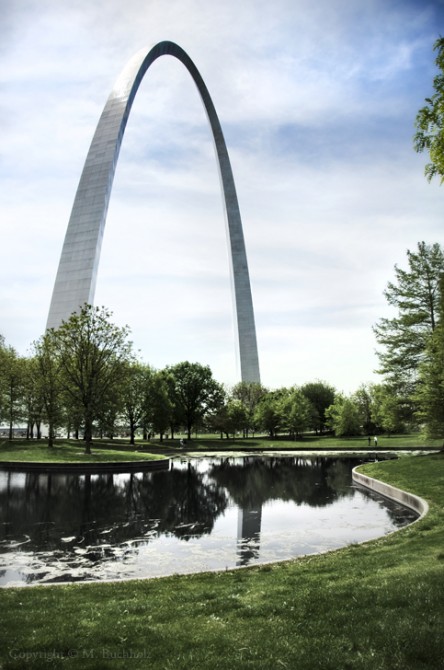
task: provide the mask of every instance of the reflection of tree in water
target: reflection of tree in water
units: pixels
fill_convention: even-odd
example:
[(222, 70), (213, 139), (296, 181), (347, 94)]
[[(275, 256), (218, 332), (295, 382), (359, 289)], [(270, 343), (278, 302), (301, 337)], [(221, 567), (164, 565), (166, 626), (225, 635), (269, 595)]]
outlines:
[(52, 551), (56, 549), (69, 549), (72, 544), (96, 545), (119, 544), (139, 538), (147, 542), (154, 535), (167, 533), (182, 538), (197, 537), (205, 533), (210, 533), (217, 516), (223, 512), (227, 504), (227, 496), (222, 488), (191, 466), (183, 470), (161, 471), (139, 475), (115, 476), (111, 474), (97, 475), (43, 475), (29, 474), (14, 480), (14, 474), (8, 474), (8, 486), (0, 492), (0, 551), (11, 543), (30, 538), (22, 547), (25, 551)]
[[(278, 499), (316, 506), (324, 506), (342, 496), (352, 495), (350, 473), (351, 468), (355, 463), (347, 459), (284, 457), (247, 457), (243, 459), (227, 459), (211, 464), (208, 473), (199, 471), (192, 463), (174, 466), (172, 470), (128, 475), (78, 475), (6, 474), (6, 485), (0, 490), (0, 544), (30, 536), (30, 540), (22, 549), (29, 550), (38, 547), (47, 551), (61, 546), (65, 548), (69, 546), (68, 537), (89, 544), (122, 543), (138, 538), (149, 538), (164, 532), (181, 538), (197, 537), (212, 530), (216, 519), (227, 508), (229, 494), (237, 506), (246, 511), (259, 510), (266, 501)], [(389, 513), (395, 523), (397, 514)]]
[(149, 512), (151, 517), (158, 519), (158, 528), (160, 532), (168, 533), (187, 539), (211, 532), (216, 519), (226, 508), (228, 501), (227, 495), (221, 486), (210, 480), (205, 473), (198, 472), (189, 462), (185, 470), (173, 468), (170, 472), (161, 472), (156, 474), (149, 486), (146, 486), (144, 480), (137, 482), (140, 490), (139, 497)]
[[(293, 457), (249, 457), (244, 459), (215, 459), (203, 473), (202, 463), (174, 463), (171, 470), (129, 475), (46, 475), (5, 473), (0, 475), (0, 553), (6, 554), (3, 566), (12, 565), (21, 552), (29, 557), (28, 568), (23, 580), (30, 582), (93, 578), (87, 570), (106, 561), (116, 561), (117, 568), (151, 540), (166, 535), (182, 539), (194, 538), (210, 533), (218, 516), (225, 511), (230, 497), (238, 507), (237, 565), (246, 565), (260, 556), (262, 508), (265, 503), (275, 500), (292, 501), (299, 505), (324, 506), (344, 496), (352, 495), (350, 470), (353, 464), (348, 460), (316, 458), (312, 459)], [(395, 526), (404, 525), (399, 507), (384, 503), (376, 496), (380, 505), (385, 507)]]
[(275, 500), (292, 501), (299, 505), (304, 503), (313, 507), (324, 506), (345, 495), (353, 495), (350, 487), (351, 479), (351, 466), (349, 461), (318, 458), (310, 459), (295, 457), (272, 457), (266, 458), (246, 457), (242, 461), (227, 459), (211, 468), (210, 474), (220, 485), (225, 487), (239, 508), (237, 545), (238, 565), (246, 565), (259, 557), (262, 515), (262, 506), (268, 501)]
[(315, 507), (327, 505), (340, 497), (353, 494), (350, 488), (351, 480), (351, 469), (355, 463), (349, 460), (318, 458), (309, 459), (297, 457), (274, 457), (266, 458), (248, 457), (241, 463), (225, 460), (219, 465), (214, 465), (210, 471), (210, 476), (227, 489), (234, 501), (239, 507), (252, 509), (259, 507), (269, 500), (293, 501), (299, 505), (305, 503)]

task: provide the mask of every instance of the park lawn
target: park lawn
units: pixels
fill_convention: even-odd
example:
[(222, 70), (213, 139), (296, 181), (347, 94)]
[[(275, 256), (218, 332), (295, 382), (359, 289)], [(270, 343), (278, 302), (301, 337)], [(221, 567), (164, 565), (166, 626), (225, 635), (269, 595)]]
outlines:
[(337, 670), (438, 670), (444, 660), (444, 453), (410, 457), (362, 466), (364, 472), (423, 496), (431, 506), (426, 518), (385, 538), (316, 556), (241, 570), (112, 583), (0, 589), (0, 667), (4, 670), (20, 668), (94, 668), (242, 670), (246, 669)]
[(6, 441), (0, 442), (0, 468), (2, 462), (18, 462), (23, 463), (28, 462), (51, 463), (103, 463), (129, 461), (156, 460), (165, 457), (158, 454), (125, 450), (107, 449), (102, 447), (96, 451), (93, 446), (91, 454), (86, 454), (83, 441), (58, 441), (54, 447), (49, 448), (45, 442), (24, 440)]
[[(218, 451), (252, 451), (256, 450), (261, 451), (270, 449), (277, 450), (344, 450), (369, 449), (367, 436), (360, 436), (347, 438), (328, 435), (310, 435), (304, 435), (302, 439), (291, 440), (285, 437), (272, 438), (268, 437), (254, 437), (230, 439), (221, 439), (215, 436), (209, 437), (199, 435), (186, 443), (186, 449), (193, 452), (213, 450)], [(372, 436), (371, 440), (370, 449), (373, 454), (377, 449), (384, 450), (433, 448), (439, 449), (443, 447), (443, 439), (428, 439), (418, 433), (404, 435), (378, 436), (378, 447), (374, 447)], [(165, 440), (161, 443), (153, 441), (149, 443), (137, 443), (146, 446), (178, 447), (178, 440)]]

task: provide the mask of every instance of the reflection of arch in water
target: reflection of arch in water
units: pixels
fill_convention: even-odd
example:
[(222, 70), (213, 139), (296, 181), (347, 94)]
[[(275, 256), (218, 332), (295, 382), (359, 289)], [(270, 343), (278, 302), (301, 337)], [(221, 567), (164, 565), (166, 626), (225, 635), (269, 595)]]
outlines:
[(192, 61), (182, 48), (173, 42), (165, 41), (159, 43), (148, 52), (141, 50), (129, 61), (116, 82), (100, 118), (81, 176), (65, 238), (54, 288), (47, 324), (47, 328), (56, 328), (74, 312), (85, 303), (93, 304), (102, 241), (115, 170), (124, 133), (134, 99), (144, 75), (152, 63), (158, 58), (165, 55), (174, 56), (185, 66), (195, 82), (206, 110), (212, 131), (219, 167), (226, 213), (234, 303), (234, 315), (237, 326), (237, 339), (242, 381), (260, 382), (255, 324), (248, 268), (242, 225), (232, 170), (222, 130), (213, 103), (203, 79)]
[(248, 565), (250, 561), (258, 558), (260, 550), (260, 540), (262, 513), (262, 504), (255, 507), (243, 507), (239, 506), (238, 511), (237, 544), (237, 553), (238, 557), (237, 566), (243, 566)]

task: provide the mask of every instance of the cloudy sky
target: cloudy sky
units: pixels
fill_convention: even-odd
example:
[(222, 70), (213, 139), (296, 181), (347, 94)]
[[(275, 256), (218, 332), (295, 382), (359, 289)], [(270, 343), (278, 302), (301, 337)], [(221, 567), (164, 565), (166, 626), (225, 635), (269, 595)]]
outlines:
[[(0, 0), (0, 133), (0, 215), (1, 237), (0, 286), (0, 333), (23, 355), (44, 330), (61, 249), (81, 170), (104, 103), (121, 69), (134, 52), (166, 39), (178, 42), (195, 62), (211, 94), (223, 128), (235, 176), (246, 241), (255, 312), (262, 382), (271, 389), (321, 379), (348, 393), (364, 382), (378, 381), (373, 324), (390, 313), (382, 294), (396, 264), (406, 267), (406, 250), (415, 248), (419, 240), (444, 244), (443, 187), (424, 178), (425, 157), (412, 149), (415, 115), (432, 89), (435, 69), (433, 43), (444, 30), (444, 0), (75, 0)], [(116, 324), (128, 324), (142, 359), (158, 368), (185, 360), (211, 365), (215, 378), (229, 385), (240, 379), (235, 357), (231, 293), (223, 206), (211, 134), (199, 95), (187, 70), (175, 59), (167, 55), (154, 63), (142, 82), (128, 123), (115, 178), (102, 251), (95, 302), (112, 310)]]

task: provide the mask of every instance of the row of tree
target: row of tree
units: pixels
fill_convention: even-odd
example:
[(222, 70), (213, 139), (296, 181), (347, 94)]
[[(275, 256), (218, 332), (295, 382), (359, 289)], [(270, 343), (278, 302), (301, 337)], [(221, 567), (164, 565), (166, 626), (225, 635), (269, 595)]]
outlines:
[(222, 435), (265, 433), (274, 438), (284, 434), (295, 440), (308, 431), (319, 433), (332, 430), (338, 436), (400, 432), (424, 424), (430, 437), (444, 434), (444, 253), (437, 243), (430, 247), (421, 241), (416, 252), (407, 252), (409, 270), (403, 270), (395, 266), (395, 281), (388, 284), (386, 298), (396, 311), (395, 317), (381, 319), (375, 328), (376, 337), (382, 348), (380, 352), (381, 372), (385, 378), (382, 384), (363, 385), (352, 395), (346, 396), (325, 382), (317, 381), (297, 387), (268, 390), (259, 384), (241, 383), (228, 390), (215, 380), (209, 367), (196, 363), (183, 362), (159, 371), (137, 360), (133, 352), (128, 329), (115, 326), (107, 310), (86, 305), (58, 329), (48, 331), (35, 343), (31, 357), (21, 357), (0, 338), (0, 419), (8, 425), (11, 439), (14, 425), (27, 424), (27, 437), (41, 437), (41, 426), (45, 424), (50, 447), (58, 431), (82, 436), (89, 452), (93, 435), (106, 436), (127, 435), (133, 445), (138, 430), (146, 439), (151, 435), (168, 433), (173, 437), (180, 431), (186, 431), (189, 439), (193, 430), (217, 431)]
[(15, 425), (26, 423), (28, 437), (40, 437), (42, 424), (47, 425), (48, 441), (51, 447), (58, 430), (63, 429), (69, 435), (82, 433), (89, 452), (93, 435), (110, 436), (128, 434), (133, 445), (137, 430), (145, 436), (186, 431), (189, 438), (195, 429), (221, 432), (227, 436), (237, 434), (266, 433), (272, 437), (287, 435), (294, 439), (309, 431), (320, 433), (330, 430), (341, 436), (387, 432), (399, 432), (423, 425), (431, 438), (444, 436), (444, 252), (438, 244), (428, 245), (421, 241), (415, 252), (407, 251), (408, 271), (395, 266), (395, 280), (388, 284), (385, 296), (396, 314), (391, 318), (382, 318), (374, 329), (380, 348), (379, 355), (384, 383), (362, 386), (352, 395), (346, 396), (325, 382), (317, 381), (302, 386), (269, 390), (258, 384), (239, 383), (229, 391), (215, 380), (208, 365), (184, 362), (158, 371), (137, 360), (133, 352), (128, 329), (115, 326), (107, 310), (86, 305), (58, 329), (47, 331), (33, 347), (33, 355), (23, 358), (0, 338), (0, 420), (8, 425), (10, 439)]
[(116, 327), (105, 309), (86, 305), (57, 329), (48, 330), (33, 346), (33, 354), (28, 357), (19, 356), (13, 348), (0, 341), (0, 420), (9, 426), (9, 438), (12, 439), (14, 426), (26, 424), (27, 437), (41, 437), (43, 424), (47, 433), (49, 447), (53, 445), (57, 432), (83, 437), (89, 453), (93, 435), (112, 437), (127, 434), (134, 445), (137, 430), (146, 438), (152, 435), (169, 433), (173, 439), (177, 432), (185, 431), (190, 439), (193, 430), (216, 431), (225, 436), (265, 431), (274, 436), (281, 432), (297, 438), (306, 430), (324, 431), (326, 427), (326, 410), (335, 400), (335, 389), (322, 382), (316, 382), (302, 387), (269, 391), (259, 384), (239, 383), (229, 391), (214, 379), (210, 367), (195, 363), (183, 362), (159, 371), (137, 360), (128, 339), (128, 329)]

